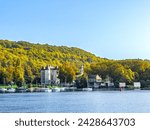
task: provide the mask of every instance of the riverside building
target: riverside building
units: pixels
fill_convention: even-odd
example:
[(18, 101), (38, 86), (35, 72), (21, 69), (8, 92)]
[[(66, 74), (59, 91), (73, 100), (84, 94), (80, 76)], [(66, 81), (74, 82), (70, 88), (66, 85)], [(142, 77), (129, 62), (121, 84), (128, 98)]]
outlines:
[(56, 67), (50, 66), (45, 66), (47, 67), (42, 67), (41, 72), (41, 85), (59, 85), (60, 83), (60, 79), (58, 78), (59, 70), (57, 65)]

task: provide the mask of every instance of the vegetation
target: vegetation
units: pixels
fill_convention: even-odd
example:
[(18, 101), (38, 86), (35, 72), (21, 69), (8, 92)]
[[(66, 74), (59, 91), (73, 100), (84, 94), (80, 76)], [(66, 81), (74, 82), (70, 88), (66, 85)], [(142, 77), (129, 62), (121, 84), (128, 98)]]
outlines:
[(17, 88), (17, 85), (11, 85), (13, 86), (7, 85), (0, 85), (0, 88), (15, 88), (13, 89)]
[(87, 76), (86, 75), (82, 75), (82, 76), (77, 78), (76, 81), (76, 87), (79, 88), (86, 88), (87, 86), (87, 77), (86, 79)]
[[(74, 47), (58, 46), (54, 46), (46, 44), (35, 44), (23, 41), (17, 41), (19, 42), (4, 40), (0, 40), (0, 84), (7, 85), (12, 83), (18, 85), (16, 86), (21, 86), (25, 84), (32, 86), (31, 84), (40, 84), (40, 70), (42, 66), (50, 65), (55, 66), (59, 66), (60, 71), (59, 76), (61, 82), (65, 82), (70, 83), (76, 79), (76, 73), (78, 73), (79, 67), (84, 64), (85, 75), (90, 74), (98, 74), (102, 76), (102, 78), (107, 78), (105, 77), (110, 76), (115, 83), (120, 82), (126, 82), (130, 84), (135, 81), (141, 81), (144, 87), (149, 86), (150, 82), (150, 61), (148, 60), (133, 59), (125, 60), (109, 60), (104, 58), (96, 57), (95, 55), (78, 48)], [(85, 76), (79, 79), (85, 81)]]

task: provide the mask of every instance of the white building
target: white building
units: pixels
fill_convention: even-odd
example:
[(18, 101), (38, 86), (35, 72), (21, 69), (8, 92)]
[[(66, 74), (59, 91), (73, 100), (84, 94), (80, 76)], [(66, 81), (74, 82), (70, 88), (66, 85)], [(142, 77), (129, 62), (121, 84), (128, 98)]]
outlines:
[(134, 88), (137, 89), (141, 88), (141, 83), (139, 82), (134, 82), (133, 85), (134, 83)]
[(41, 84), (44, 85), (57, 85), (60, 83), (60, 79), (59, 81), (58, 76), (59, 72), (58, 67), (48, 66), (44, 67), (41, 69)]
[[(109, 87), (113, 87), (114, 85), (113, 81), (112, 83), (112, 78), (108, 76), (107, 75), (104, 81), (105, 86)], [(103, 85), (103, 84), (102, 83), (102, 85)]]
[(126, 83), (124, 82), (120, 82), (119, 85), (120, 88), (122, 88), (126, 87)]

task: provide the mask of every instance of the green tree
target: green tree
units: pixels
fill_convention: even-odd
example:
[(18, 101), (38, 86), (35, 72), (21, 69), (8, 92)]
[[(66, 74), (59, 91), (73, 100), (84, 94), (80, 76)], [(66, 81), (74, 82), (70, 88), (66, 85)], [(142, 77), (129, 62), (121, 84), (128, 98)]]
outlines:
[(59, 73), (59, 77), (61, 82), (70, 83), (74, 81), (72, 80), (75, 80), (76, 73), (76, 69), (75, 65), (72, 64), (67, 62), (68, 63), (63, 64), (60, 68)]
[(126, 69), (125, 67), (118, 63), (115, 63), (110, 66), (110, 71), (109, 69), (110, 73), (110, 76), (113, 78), (114, 82), (125, 82), (130, 83), (134, 80), (134, 76), (135, 76), (131, 69)]
[(77, 78), (75, 82), (76, 83), (76, 87), (79, 88), (86, 88), (87, 86), (87, 76), (86, 75), (82, 75), (82, 76)]

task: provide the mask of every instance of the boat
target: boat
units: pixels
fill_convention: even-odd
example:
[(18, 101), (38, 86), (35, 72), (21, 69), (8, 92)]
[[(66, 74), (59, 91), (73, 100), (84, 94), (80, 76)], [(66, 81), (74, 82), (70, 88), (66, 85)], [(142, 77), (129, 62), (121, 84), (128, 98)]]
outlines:
[(40, 88), (40, 92), (52, 92), (52, 90), (48, 88)]
[(52, 92), (60, 92), (60, 88), (54, 88), (53, 87)]
[(90, 88), (82, 88), (82, 91), (92, 91), (94, 89)]
[(60, 87), (60, 92), (65, 92), (66, 90), (63, 86), (61, 89)]
[(0, 88), (0, 93), (5, 93), (7, 89), (3, 88)]
[(15, 93), (16, 90), (13, 88), (8, 88), (6, 91), (6, 93)]
[(19, 93), (23, 93), (28, 91), (28, 89), (23, 87), (18, 87), (17, 89), (16, 87), (16, 92)]
[(52, 92), (52, 90), (48, 88), (37, 88), (33, 91), (36, 92)]

